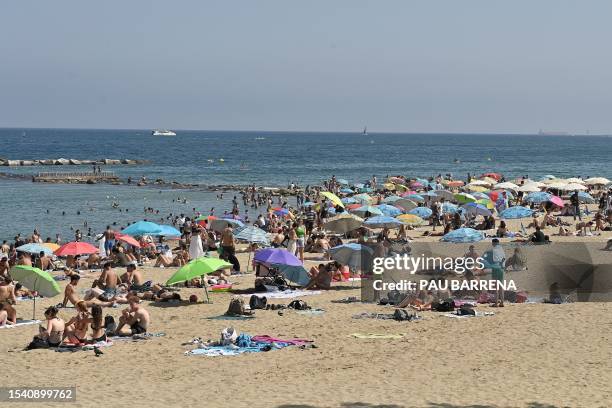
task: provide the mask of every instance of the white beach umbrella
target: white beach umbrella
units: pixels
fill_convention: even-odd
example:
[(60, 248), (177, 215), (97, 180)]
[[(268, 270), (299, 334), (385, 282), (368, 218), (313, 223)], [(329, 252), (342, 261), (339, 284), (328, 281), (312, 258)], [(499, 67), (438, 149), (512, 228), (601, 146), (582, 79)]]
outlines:
[(530, 183), (519, 187), (517, 190), (517, 191), (524, 192), (537, 192), (541, 190), (541, 186), (535, 183)]
[(586, 184), (589, 185), (607, 185), (611, 183), (612, 182), (608, 179), (604, 177), (594, 177), (586, 180), (585, 181)]
[(491, 186), (492, 184), (491, 182), (483, 180), (476, 180), (469, 183), (468, 186)]
[(546, 185), (546, 187), (554, 189), (565, 189), (565, 187), (569, 184), (562, 182), (558, 182), (558, 181)]
[(566, 182), (569, 183), (574, 183), (583, 184), (586, 182), (583, 180), (578, 178), (572, 177), (574, 178), (570, 178), (566, 179)]
[(586, 188), (584, 185), (576, 183), (568, 183), (563, 187), (559, 189), (569, 191), (578, 190), (587, 190), (587, 186)]
[(498, 184), (497, 184), (493, 187), (496, 189), (503, 189), (518, 190), (519, 186), (513, 183), (509, 182), (503, 182)]

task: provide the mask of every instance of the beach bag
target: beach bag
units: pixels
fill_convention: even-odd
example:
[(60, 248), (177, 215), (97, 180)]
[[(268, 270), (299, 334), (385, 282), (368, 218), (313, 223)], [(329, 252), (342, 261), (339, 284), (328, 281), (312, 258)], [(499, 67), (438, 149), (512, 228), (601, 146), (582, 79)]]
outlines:
[(237, 339), (238, 335), (237, 331), (232, 327), (228, 327), (230, 328), (225, 328), (221, 333), (220, 345), (225, 346), (229, 345), (234, 344)]
[(447, 312), (454, 311), (455, 307), (453, 299), (447, 299), (445, 300), (432, 303), (432, 310), (440, 312)]
[(34, 337), (33, 339), (28, 345), (25, 349), (26, 350), (41, 349), (45, 349), (49, 348), (48, 342), (38, 337)]
[(117, 326), (113, 316), (109, 315), (106, 315), (104, 319), (104, 326), (105, 330), (108, 335), (112, 335), (116, 332)]
[(243, 315), (247, 314), (245, 310), (244, 300), (241, 298), (231, 298), (229, 306), (226, 315)]
[(235, 344), (239, 347), (243, 348), (246, 347), (250, 347), (252, 342), (251, 336), (245, 333), (241, 333), (236, 339), (236, 340)]
[(525, 303), (527, 300), (527, 293), (523, 291), (519, 291), (516, 295), (516, 303)]
[(393, 319), (397, 321), (410, 321), (416, 319), (416, 314), (412, 313), (410, 313), (407, 311), (403, 309), (396, 309), (393, 315)]
[(293, 300), (293, 301), (289, 303), (287, 307), (289, 308), (293, 308), (295, 310), (306, 310), (310, 309), (310, 305), (309, 307), (303, 300)]
[(249, 303), (251, 310), (260, 309), (265, 309), (267, 304), (267, 299), (264, 295), (264, 297), (260, 297), (256, 295), (252, 295), (250, 298)]
[(460, 316), (467, 315), (476, 315), (476, 313), (472, 305), (466, 304), (464, 304), (460, 306), (460, 307), (457, 311), (457, 315), (462, 315)]

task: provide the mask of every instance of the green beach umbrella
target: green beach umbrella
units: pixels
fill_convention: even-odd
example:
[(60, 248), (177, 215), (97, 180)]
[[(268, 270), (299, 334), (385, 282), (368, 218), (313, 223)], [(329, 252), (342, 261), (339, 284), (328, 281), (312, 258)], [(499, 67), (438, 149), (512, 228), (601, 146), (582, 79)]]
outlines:
[[(61, 293), (61, 289), (51, 274), (38, 268), (24, 265), (18, 265), (11, 268), (10, 273), (11, 277), (20, 283), (25, 287), (33, 291), (37, 291), (39, 295), (46, 297), (52, 297)], [(36, 297), (34, 297), (34, 303), (33, 318), (35, 318), (36, 302)]]
[(191, 261), (179, 269), (176, 273), (172, 275), (166, 283), (167, 286), (169, 286), (188, 281), (214, 272), (224, 268), (232, 267), (232, 264), (224, 261), (218, 258), (201, 257)]

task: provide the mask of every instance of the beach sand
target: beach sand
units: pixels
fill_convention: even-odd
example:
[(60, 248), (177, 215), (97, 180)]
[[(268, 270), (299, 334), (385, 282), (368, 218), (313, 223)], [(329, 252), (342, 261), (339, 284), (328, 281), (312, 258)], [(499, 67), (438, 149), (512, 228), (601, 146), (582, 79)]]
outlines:
[[(275, 311), (258, 310), (254, 319), (242, 321), (209, 320), (205, 318), (224, 314), (232, 294), (212, 293), (213, 304), (159, 305), (142, 302), (152, 315), (151, 332), (166, 332), (165, 336), (137, 342), (117, 342), (97, 358), (92, 351), (61, 353), (47, 350), (21, 351), (38, 330), (34, 325), (0, 331), (0, 352), (3, 356), (3, 368), (0, 377), (3, 386), (77, 386), (77, 407), (100, 405), (116, 407), (130, 406), (289, 407), (387, 406), (408, 407), (506, 406), (571, 407), (609, 406), (612, 396), (612, 303), (536, 304), (510, 304), (501, 310), (479, 305), (478, 310), (495, 312), (494, 316), (465, 319), (451, 319), (434, 312), (422, 312), (423, 320), (412, 322), (351, 318), (362, 312), (392, 313), (393, 308), (362, 303), (338, 304), (330, 300), (360, 295), (359, 284), (343, 283), (322, 294), (302, 298), (310, 305), (327, 311), (320, 316), (308, 316), (287, 310), (282, 317)], [(234, 326), (238, 331), (287, 338), (299, 337), (314, 340), (318, 348), (304, 350), (294, 347), (269, 352), (222, 357), (187, 356), (183, 353), (190, 348), (180, 344), (196, 337), (217, 340), (223, 327)], [(177, 269), (144, 267), (145, 278), (162, 283)], [(402, 339), (360, 339), (352, 337), (352, 333), (402, 334)], [(234, 277), (235, 288), (252, 288), (254, 274)], [(31, 318), (32, 301), (20, 301), (17, 306), (20, 317)], [(37, 302), (37, 317), (42, 318), (43, 307), (60, 302), (61, 296)], [(88, 288), (98, 273), (87, 273), (79, 285), (80, 289)], [(182, 288), (183, 299), (193, 292), (202, 298), (203, 290)], [(317, 254), (308, 254), (307, 266), (318, 264)], [(74, 309), (62, 309), (59, 315), (68, 320)], [(118, 318), (121, 308), (104, 310)], [(238, 255), (243, 265), (247, 264), (247, 253)], [(52, 403), (23, 406), (58, 406)], [(289, 303), (285, 298), (271, 303)], [(595, 237), (603, 242), (607, 237)]]

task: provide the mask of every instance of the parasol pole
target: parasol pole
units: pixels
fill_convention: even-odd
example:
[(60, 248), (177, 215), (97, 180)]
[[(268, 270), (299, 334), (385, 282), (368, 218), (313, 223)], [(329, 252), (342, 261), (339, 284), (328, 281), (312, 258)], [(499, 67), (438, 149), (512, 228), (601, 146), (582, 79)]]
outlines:
[[(38, 296), (34, 296), (33, 301), (33, 320), (35, 320), (36, 304), (36, 297)], [(38, 280), (38, 276), (37, 276), (34, 282), (34, 288), (33, 290), (37, 291), (36, 286)], [(38, 295), (38, 293), (35, 294)]]
[(206, 303), (208, 304), (211, 304), (212, 302), (210, 300), (209, 294), (207, 288), (207, 284), (206, 279), (204, 276), (203, 280), (203, 285), (207, 301), (206, 299)]

